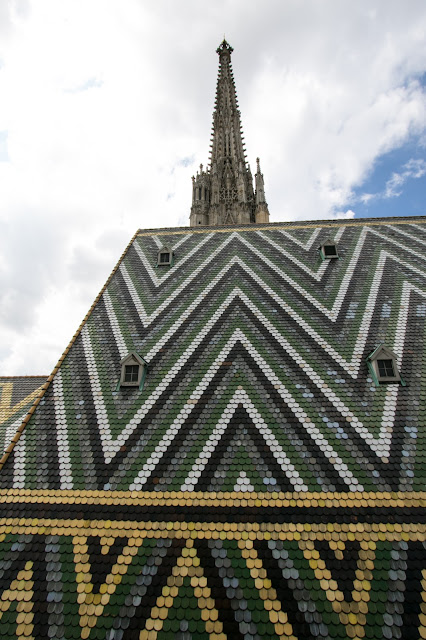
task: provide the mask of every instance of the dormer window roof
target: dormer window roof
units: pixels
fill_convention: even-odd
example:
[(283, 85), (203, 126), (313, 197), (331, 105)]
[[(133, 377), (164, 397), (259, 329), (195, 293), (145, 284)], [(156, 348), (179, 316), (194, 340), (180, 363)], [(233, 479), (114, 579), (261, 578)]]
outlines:
[(400, 375), (398, 368), (396, 355), (393, 351), (383, 344), (380, 344), (367, 358), (367, 364), (376, 386), (388, 383), (399, 383), (405, 386), (405, 384)]
[(173, 251), (168, 246), (164, 246), (158, 251), (157, 258), (157, 266), (171, 266), (173, 263)]
[(319, 248), (322, 260), (327, 260), (340, 258), (339, 257), (336, 243), (330, 240), (326, 240)]
[(122, 359), (120, 364), (121, 368), (120, 377), (118, 388), (127, 387), (137, 387), (142, 390), (145, 379), (148, 366), (147, 362), (138, 354), (135, 352), (130, 352), (126, 357)]

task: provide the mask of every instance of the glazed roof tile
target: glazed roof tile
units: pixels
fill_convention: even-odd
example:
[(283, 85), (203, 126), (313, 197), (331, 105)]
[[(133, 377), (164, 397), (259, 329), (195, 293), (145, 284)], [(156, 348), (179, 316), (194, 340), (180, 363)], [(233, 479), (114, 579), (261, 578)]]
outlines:
[[(137, 232), (46, 383), (44, 377), (0, 379), (8, 446), (0, 473), (0, 636), (6, 638), (83, 638), (105, 640), (166, 640), (193, 638), (211, 640), (385, 638), (426, 638), (424, 609), (426, 558), (425, 427), (426, 217), (195, 229), (161, 229)], [(383, 342), (395, 352), (406, 385), (375, 385), (364, 358)], [(122, 357), (133, 350), (149, 362), (144, 388), (117, 388)], [(155, 266), (162, 233), (175, 253), (173, 266)], [(322, 261), (317, 247), (329, 236), (338, 244), (339, 260)], [(13, 417), (5, 414), (19, 406)]]
[[(424, 487), (423, 455), (415, 434), (425, 418), (421, 404), (423, 355), (410, 341), (423, 339), (423, 324), (426, 218), (406, 218), (292, 223), (197, 229), (177, 228), (138, 231), (54, 372), (43, 399), (26, 425), (25, 466), (17, 468), (15, 454), (7, 461), (0, 482), (43, 488), (72, 488), (77, 484), (89, 489), (212, 491), (410, 491)], [(368, 373), (364, 358), (384, 341), (397, 353), (406, 387), (391, 386), (376, 388)], [(134, 350), (150, 363), (144, 389), (117, 389), (122, 358)], [(160, 234), (167, 233), (176, 256), (172, 267), (156, 267)], [(331, 235), (339, 246), (339, 260), (322, 264), (317, 247)], [(37, 447), (40, 437), (46, 441), (46, 452)], [(17, 436), (17, 456), (23, 445)], [(406, 406), (411, 412), (407, 425)]]
[(40, 394), (42, 385), (46, 382), (48, 376), (0, 376), (0, 448), (2, 452), (8, 447), (18, 428), (27, 414), (37, 396)]

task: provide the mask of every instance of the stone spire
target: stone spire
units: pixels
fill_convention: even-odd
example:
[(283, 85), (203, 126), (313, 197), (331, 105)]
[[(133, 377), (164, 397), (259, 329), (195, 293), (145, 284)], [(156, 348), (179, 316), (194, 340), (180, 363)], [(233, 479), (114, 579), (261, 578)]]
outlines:
[(253, 191), (253, 181), (251, 172), (246, 160), (241, 121), (231, 63), (231, 54), (233, 49), (224, 39), (217, 51), (219, 58), (219, 70), (213, 119), (210, 162), (205, 171), (200, 164), (200, 170), (193, 179), (193, 195), (190, 220), (190, 226), (207, 225), (245, 224), (269, 221), (269, 213), (265, 199), (263, 178), (259, 165), (256, 175), (256, 195)]
[(264, 181), (263, 176), (260, 169), (260, 160), (258, 157), (256, 160), (257, 166), (257, 170), (255, 176), (255, 204), (256, 202), (255, 214), (256, 222), (261, 223), (265, 222), (269, 222), (269, 213), (268, 206), (265, 199)]

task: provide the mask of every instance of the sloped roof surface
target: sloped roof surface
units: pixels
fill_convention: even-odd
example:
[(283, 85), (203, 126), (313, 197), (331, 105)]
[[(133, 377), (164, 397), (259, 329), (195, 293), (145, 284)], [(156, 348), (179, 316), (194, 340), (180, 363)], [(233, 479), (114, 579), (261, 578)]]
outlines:
[[(424, 484), (421, 452), (417, 453), (418, 427), (425, 419), (421, 402), (423, 353), (417, 346), (423, 336), (424, 322), (425, 232), (422, 224), (349, 225), (292, 229), (247, 227), (243, 229), (166, 234), (175, 251), (175, 266), (156, 268), (156, 255), (165, 235), (139, 233), (68, 354), (25, 431), (25, 442), (18, 443), (17, 452), (25, 446), (25, 465), (13, 474), (24, 488), (57, 488), (231, 491), (235, 489), (262, 491), (371, 491), (410, 490)], [(364, 359), (382, 341), (397, 353), (402, 374), (410, 382), (405, 389), (395, 385), (376, 387), (368, 374)], [(144, 390), (117, 389), (122, 357), (134, 350), (150, 364)], [(317, 246), (329, 235), (338, 243), (340, 260), (321, 263)], [(40, 464), (48, 464), (49, 474), (40, 474)], [(44, 437), (47, 448), (47, 452), (38, 445)], [(2, 482), (9, 483), (11, 477), (4, 473)]]
[[(425, 638), (424, 618), (425, 524), (425, 422), (426, 218), (384, 220), (139, 231), (70, 347), (0, 473), (3, 542), (0, 551), (1, 611), (0, 630), (7, 638), (26, 634), (34, 637), (127, 639), (210, 638)], [(382, 342), (393, 350), (406, 385), (374, 385), (365, 358)], [(122, 358), (132, 350), (141, 355), (149, 366), (144, 388), (117, 388)], [(317, 248), (330, 237), (338, 245), (339, 259), (322, 262)], [(172, 267), (156, 267), (157, 249), (167, 242), (176, 256)]]
[(47, 376), (0, 376), (0, 449), (3, 454), (12, 439), (38, 394), (41, 392), (41, 386), (47, 381)]

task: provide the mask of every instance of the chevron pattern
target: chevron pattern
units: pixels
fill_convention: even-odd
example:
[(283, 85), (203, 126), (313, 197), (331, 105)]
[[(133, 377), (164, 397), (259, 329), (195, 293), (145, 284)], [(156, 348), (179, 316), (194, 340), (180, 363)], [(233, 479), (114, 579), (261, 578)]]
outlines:
[(301, 526), (296, 532), (278, 530), (245, 538), (242, 534), (206, 530), (204, 537), (195, 537), (175, 530), (154, 532), (144, 528), (133, 528), (129, 531), (96, 522), (85, 532), (79, 521), (29, 522), (6, 527), (0, 522), (2, 542), (0, 557), (0, 632), (2, 638), (55, 638), (59, 640), (74, 638), (133, 640), (170, 640), (174, 638), (233, 640), (256, 638), (311, 640), (315, 638), (423, 638), (425, 588), (421, 573), (426, 570), (424, 546), (418, 535), (359, 528), (356, 537), (342, 530), (331, 539), (325, 533)]
[[(1, 638), (117, 640), (206, 640), (418, 639), (426, 637), (425, 401), (426, 219), (319, 224), (277, 225), (140, 232), (127, 251), (59, 367), (0, 472), (0, 630)], [(0, 379), (5, 447), (38, 389), (17, 390), (8, 379)], [(404, 384), (375, 385), (364, 359), (382, 342), (395, 352)], [(143, 389), (119, 386), (120, 362), (129, 352), (137, 352), (150, 364)], [(317, 246), (331, 237), (338, 244), (339, 260), (321, 262)], [(157, 251), (165, 244), (174, 248), (174, 266), (156, 268)]]
[[(164, 491), (315, 492), (414, 491), (425, 487), (425, 376), (426, 227), (423, 218), (402, 223), (277, 226), (139, 233), (61, 366), (0, 475), (1, 486), (34, 489), (86, 489)], [(407, 385), (374, 386), (365, 363), (366, 356), (383, 341), (398, 355), (398, 366)], [(131, 351), (139, 353), (150, 363), (144, 389), (117, 389), (120, 360)], [(321, 262), (317, 247), (328, 237), (338, 242), (340, 260)], [(174, 266), (156, 269), (156, 255), (163, 242), (174, 248)]]

